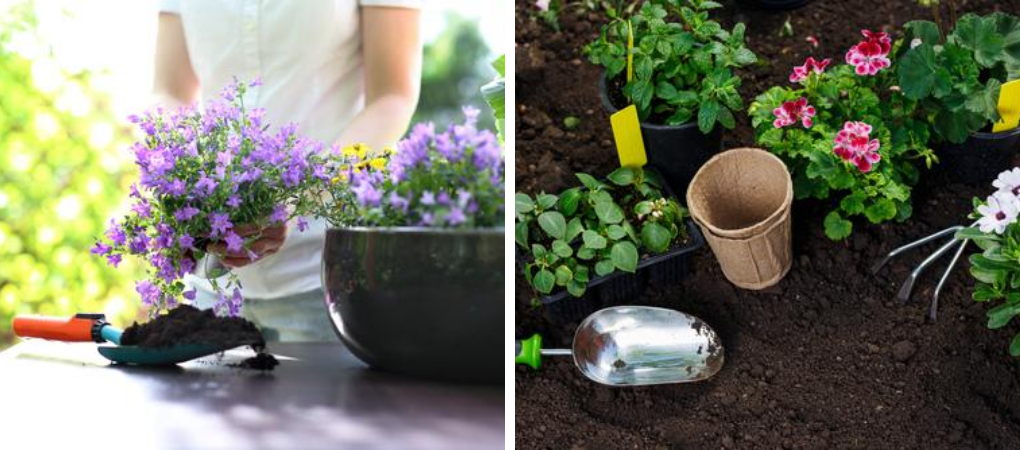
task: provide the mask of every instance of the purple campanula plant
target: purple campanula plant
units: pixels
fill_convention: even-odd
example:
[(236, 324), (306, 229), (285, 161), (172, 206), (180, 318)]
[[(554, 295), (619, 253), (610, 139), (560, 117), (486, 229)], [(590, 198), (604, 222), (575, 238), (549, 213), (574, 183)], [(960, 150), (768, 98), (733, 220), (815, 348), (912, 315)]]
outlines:
[[(137, 283), (136, 292), (153, 313), (176, 306), (181, 297), (193, 301), (196, 292), (186, 290), (181, 278), (194, 270), (205, 255), (208, 243), (222, 242), (233, 252), (246, 251), (253, 262), (257, 256), (248, 246), (260, 236), (247, 236), (237, 229), (243, 225), (260, 229), (285, 222), (310, 210), (309, 198), (302, 193), (330, 180), (322, 169), (321, 144), (298, 136), (296, 125), (286, 125), (275, 131), (263, 121), (263, 109), (246, 109), (243, 100), (246, 89), (255, 85), (235, 81), (223, 90), (221, 98), (210, 102), (201, 109), (195, 105), (172, 111), (160, 108), (129, 119), (144, 131), (144, 138), (132, 147), (139, 172), (139, 181), (131, 187), (131, 210), (121, 221), (112, 221), (104, 239), (97, 242), (91, 251), (117, 267), (125, 253), (142, 258), (149, 262), (148, 278)], [(243, 301), (237, 276), (229, 273), (224, 285), (215, 279), (210, 281), (220, 295), (215, 310), (220, 314), (238, 315)]]
[(327, 166), (334, 172), (318, 213), (335, 226), (370, 226), (374, 227), (419, 226), (442, 228), (474, 228), (503, 226), (504, 218), (504, 164), (503, 149), (492, 132), (475, 128), (478, 110), (465, 107), (466, 121), (462, 124), (452, 125), (438, 132), (433, 123), (417, 124), (405, 139), (399, 142), (396, 149), (384, 151), (381, 157), (369, 159), (369, 150), (362, 145), (355, 145), (334, 153), (334, 162)]

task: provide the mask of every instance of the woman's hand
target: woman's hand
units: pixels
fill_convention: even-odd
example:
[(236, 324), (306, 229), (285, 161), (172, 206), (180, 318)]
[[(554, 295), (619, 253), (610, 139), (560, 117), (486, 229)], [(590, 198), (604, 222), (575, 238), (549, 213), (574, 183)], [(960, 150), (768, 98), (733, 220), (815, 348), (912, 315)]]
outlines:
[[(223, 265), (230, 268), (243, 267), (277, 252), (284, 243), (288, 227), (284, 224), (272, 226), (261, 229), (252, 225), (239, 225), (232, 230), (244, 239), (256, 236), (258, 237), (244, 249), (234, 252), (229, 251), (226, 244), (221, 241), (210, 243), (207, 247), (207, 251), (220, 256)], [(254, 260), (249, 256), (248, 249), (255, 254)]]

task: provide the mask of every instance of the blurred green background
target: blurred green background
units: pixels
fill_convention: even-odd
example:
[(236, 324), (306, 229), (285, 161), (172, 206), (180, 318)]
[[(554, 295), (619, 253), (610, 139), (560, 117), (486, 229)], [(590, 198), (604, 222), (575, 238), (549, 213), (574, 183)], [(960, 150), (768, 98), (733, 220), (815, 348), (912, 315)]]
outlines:
[[(71, 315), (77, 312), (104, 312), (115, 325), (125, 326), (141, 316), (133, 284), (144, 268), (128, 257), (118, 270), (107, 266), (104, 260), (90, 255), (88, 249), (103, 232), (109, 220), (125, 211), (128, 186), (134, 181), (135, 172), (128, 149), (135, 132), (127, 126), (125, 105), (138, 106), (138, 98), (126, 98), (110, 71), (119, 70), (118, 59), (109, 64), (90, 64), (80, 50), (67, 53), (74, 56), (65, 58), (56, 49), (62, 39), (74, 41), (75, 25), (85, 24), (93, 5), (110, 8), (110, 1), (66, 6), (72, 2), (16, 1), (0, 7), (0, 219), (0, 350), (15, 342), (9, 325), (15, 314)], [(444, 124), (462, 119), (461, 107), (468, 104), (482, 110), (480, 126), (494, 129), (491, 112), (477, 89), (495, 75), (489, 63), (497, 54), (491, 43), (499, 33), (485, 27), (482, 21), (456, 13), (457, 2), (451, 2), (440, 11), (429, 11), (424, 23), (426, 41), (421, 98), (414, 120)], [(114, 48), (92, 54), (123, 59)], [(493, 10), (497, 0), (486, 0), (479, 11)], [(132, 74), (132, 80), (146, 86), (149, 81)]]

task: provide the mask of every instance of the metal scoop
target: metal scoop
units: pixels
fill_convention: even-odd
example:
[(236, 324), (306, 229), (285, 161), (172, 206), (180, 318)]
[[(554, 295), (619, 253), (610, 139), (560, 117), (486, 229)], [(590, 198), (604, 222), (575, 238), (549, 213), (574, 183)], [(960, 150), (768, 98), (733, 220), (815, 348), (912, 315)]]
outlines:
[(537, 370), (540, 366), (542, 356), (573, 356), (575, 366), (588, 378), (598, 383), (613, 386), (634, 386), (692, 382), (707, 379), (719, 371), (724, 363), (724, 350), (715, 331), (703, 321), (693, 316), (677, 311), (663, 308), (636, 306), (622, 306), (603, 309), (586, 318), (578, 328), (573, 339), (572, 349), (543, 349), (541, 336), (535, 335), (525, 341), (516, 341), (515, 363), (528, 365)]
[(98, 350), (101, 355), (116, 363), (140, 365), (171, 365), (221, 352), (244, 344), (220, 345), (194, 344), (184, 344), (161, 348), (151, 348), (120, 345), (122, 331), (106, 323), (104, 314), (78, 314), (70, 318), (39, 316), (17, 316), (12, 323), (15, 336), (37, 338), (68, 342), (95, 342), (99, 343), (110, 342), (114, 346), (99, 346)]

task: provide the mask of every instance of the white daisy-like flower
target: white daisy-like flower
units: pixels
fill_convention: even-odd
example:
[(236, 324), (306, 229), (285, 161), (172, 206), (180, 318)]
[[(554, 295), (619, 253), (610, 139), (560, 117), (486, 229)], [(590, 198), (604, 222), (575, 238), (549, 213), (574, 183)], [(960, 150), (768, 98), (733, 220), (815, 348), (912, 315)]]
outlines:
[(981, 216), (977, 223), (981, 232), (986, 233), (994, 232), (1001, 235), (1008, 225), (1012, 224), (1017, 218), (1020, 211), (1020, 199), (1011, 193), (998, 192), (987, 198), (986, 204), (978, 206), (977, 211)]
[(1013, 168), (1013, 169), (1005, 171), (999, 174), (998, 178), (993, 183), (993, 187), (995, 187), (999, 193), (1008, 193), (1016, 196), (1020, 195), (1020, 168)]

